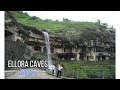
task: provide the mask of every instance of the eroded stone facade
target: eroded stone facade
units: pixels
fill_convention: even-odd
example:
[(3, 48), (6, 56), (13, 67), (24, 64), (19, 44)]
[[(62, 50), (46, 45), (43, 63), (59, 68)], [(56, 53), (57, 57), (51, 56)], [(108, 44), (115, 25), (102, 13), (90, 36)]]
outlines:
[[(77, 60), (94, 61), (105, 60), (109, 60), (110, 56), (110, 54), (106, 52), (105, 50), (110, 48), (108, 44), (106, 45), (103, 43), (93, 40), (88, 41), (84, 41), (82, 45), (80, 46), (75, 45), (75, 47), (68, 45), (67, 47), (67, 43), (63, 43), (61, 38), (55, 37), (51, 37), (50, 35), (50, 39), (51, 53), (57, 56), (57, 59), (67, 60), (65, 59), (73, 60)], [(31, 51), (29, 58), (35, 53), (40, 53), (38, 52), (46, 53), (46, 48), (44, 38), (42, 32), (38, 30), (35, 28), (24, 26), (25, 25), (21, 26), (20, 24), (20, 27), (18, 23), (18, 25), (14, 24), (18, 22), (15, 22), (14, 18), (11, 18), (10, 14), (9, 12), (5, 12), (6, 15), (4, 16), (6, 17), (5, 22), (5, 40), (7, 41), (20, 42), (26, 45), (25, 49), (26, 48)], [(100, 51), (98, 51), (102, 49), (105, 51)], [(5, 48), (9, 50), (11, 49)], [(8, 47), (7, 44), (6, 47)], [(26, 54), (25, 55), (27, 58)], [(19, 45), (18, 46), (19, 48)], [(14, 53), (14, 50), (13, 51)], [(6, 54), (7, 56), (7, 53)]]

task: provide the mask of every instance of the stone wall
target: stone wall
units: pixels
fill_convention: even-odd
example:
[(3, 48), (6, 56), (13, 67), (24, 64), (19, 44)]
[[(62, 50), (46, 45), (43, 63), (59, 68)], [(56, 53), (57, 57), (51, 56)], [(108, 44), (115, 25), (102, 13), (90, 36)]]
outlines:
[(30, 34), (31, 37), (33, 37), (41, 39), (44, 37), (31, 31)]
[(15, 41), (15, 35), (14, 34), (10, 34), (12, 35), (5, 36), (5, 40)]
[(6, 40), (5, 43), (5, 65), (7, 65), (7, 61), (10, 60), (17, 60), (15, 61), (20, 60), (27, 60), (31, 59), (31, 54), (32, 56), (31, 50), (28, 49), (26, 44), (22, 43), (23, 42), (18, 42), (10, 41)]
[(57, 53), (64, 53), (64, 48), (54, 48), (54, 52)]

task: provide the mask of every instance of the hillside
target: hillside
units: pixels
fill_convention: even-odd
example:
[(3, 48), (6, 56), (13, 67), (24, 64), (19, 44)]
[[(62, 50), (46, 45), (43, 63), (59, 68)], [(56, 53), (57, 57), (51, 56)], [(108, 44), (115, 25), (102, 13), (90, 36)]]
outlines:
[[(52, 60), (55, 65), (59, 64), (63, 65), (64, 71), (64, 76), (67, 77), (81, 79), (97, 78), (102, 79), (114, 79), (115, 77), (115, 28), (112, 27), (114, 26), (108, 27), (110, 26), (106, 23), (101, 23), (101, 21), (100, 20), (96, 20), (96, 22), (80, 22), (72, 21), (68, 19), (63, 18), (63, 21), (55, 21), (48, 19), (44, 20), (35, 16), (30, 17), (27, 13), (23, 13), (22, 11), (11, 11), (11, 15), (14, 16), (15, 19), (14, 20), (20, 23), (21, 26), (33, 26), (28, 28), (30, 29), (23, 28), (26, 30), (30, 30), (29, 29), (34, 31), (35, 29), (32, 29), (32, 27), (38, 28), (36, 30), (41, 30), (45, 29), (48, 30), (50, 37), (51, 43), (52, 41), (54, 42), (50, 44), (52, 48), (57, 49), (51, 55)], [(38, 52), (34, 54), (33, 55), (31, 58), (33, 60), (37, 60), (41, 59), (42, 60), (47, 58), (46, 53), (39, 49), (38, 47), (44, 47), (40, 45), (35, 43), (33, 40), (33, 44), (30, 46), (35, 47), (31, 50), (35, 52), (37, 50), (34, 50), (36, 46), (38, 48), (39, 54)], [(13, 52), (14, 51), (19, 52), (17, 51), (22, 52), (20, 49), (19, 51), (16, 47), (16, 50), (11, 51)], [(73, 56), (70, 54), (71, 52), (75, 54), (76, 54), (76, 56)], [(91, 57), (95, 62), (90, 62)], [(6, 47), (8, 47), (7, 45), (11, 46), (10, 45), (6, 43)], [(76, 52), (72, 52), (75, 48)], [(77, 55), (80, 55), (78, 58), (77, 59)], [(107, 57), (110, 59), (109, 60), (105, 58)], [(58, 48), (59, 52), (55, 52), (57, 51)], [(71, 60), (74, 58), (75, 58), (75, 60)], [(54, 43), (55, 42), (56, 42), (59, 44)], [(23, 35), (26, 36), (26, 35), (27, 34)], [(28, 40), (30, 38), (29, 36)], [(26, 43), (25, 43), (26, 45), (28, 44)], [(19, 47), (18, 44), (17, 47)], [(19, 24), (18, 25), (20, 28)], [(23, 56), (25, 55), (20, 55)], [(94, 56), (95, 58), (92, 57)], [(60, 44), (59, 43), (58, 42), (60, 42)], [(63, 50), (64, 48), (64, 52)]]
[(114, 46), (115, 46), (115, 28), (112, 27), (114, 26), (108, 27), (110, 26), (106, 23), (101, 23), (100, 19), (95, 22), (80, 22), (72, 21), (68, 19), (63, 18), (63, 21), (57, 21), (59, 20), (54, 21), (49, 19), (44, 20), (35, 16), (30, 16), (26, 13), (24, 13), (21, 11), (11, 11), (11, 15), (13, 15), (17, 21), (18, 22), (22, 24), (27, 26), (31, 26), (36, 28), (40, 30), (46, 29), (52, 34), (56, 36), (59, 36), (65, 40), (72, 42), (76, 44), (78, 44), (82, 42), (84, 40), (88, 40), (86, 41), (93, 39), (93, 40), (97, 40), (104, 43)]
[(57, 21), (59, 20), (54, 21), (49, 19), (43, 20), (35, 16), (32, 16), (32, 17), (27, 14), (28, 13), (24, 13), (21, 11), (11, 11), (12, 15), (15, 17), (18, 22), (28, 26), (32, 26), (37, 28), (38, 29), (43, 30), (41, 29), (46, 29), (53, 33), (62, 33), (66, 32), (70, 33), (68, 32), (74, 33), (79, 32), (84, 29), (92, 27), (93, 28), (97, 27), (96, 26), (96, 23), (92, 22), (78, 22), (72, 21), (68, 19), (64, 19), (63, 17), (63, 21)]
[(28, 13), (24, 13), (21, 11), (11, 11), (11, 15), (13, 15), (17, 21), (18, 22), (22, 24), (27, 26), (31, 26), (36, 28), (40, 30), (46, 29), (52, 34), (56, 36), (59, 36), (63, 38), (72, 42), (73, 41), (75, 43), (79, 43), (83, 40), (91, 40), (91, 39), (95, 40), (99, 40), (100, 42), (107, 43), (113, 45), (115, 45), (115, 28), (112, 27), (114, 26), (108, 27), (110, 26), (106, 23), (101, 23), (100, 19), (95, 22), (78, 22), (72, 21), (68, 19), (63, 18), (63, 21), (57, 21), (59, 20), (54, 21), (49, 19), (44, 20), (35, 16), (29, 16)]

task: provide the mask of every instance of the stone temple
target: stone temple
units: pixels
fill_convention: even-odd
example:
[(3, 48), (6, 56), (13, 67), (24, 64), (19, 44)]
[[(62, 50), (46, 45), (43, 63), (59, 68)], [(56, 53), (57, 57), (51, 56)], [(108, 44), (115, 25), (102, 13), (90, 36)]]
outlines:
[[(48, 31), (46, 30), (39, 30), (33, 27), (29, 27), (21, 24), (17, 22), (15, 18), (13, 17), (9, 11), (6, 11), (5, 14), (5, 59), (6, 61), (11, 59), (14, 60), (21, 60), (19, 59), (26, 60), (30, 60), (32, 56), (36, 53), (46, 53), (46, 47), (43, 33), (41, 32), (44, 31)], [(61, 38), (61, 37), (49, 34), (50, 39), (50, 43), (51, 55), (55, 55), (57, 57), (51, 59), (69, 60), (79, 60), (92, 61), (109, 60), (109, 59), (111, 55), (105, 50), (108, 50), (113, 49), (113, 52), (115, 47), (111, 47), (109, 44), (105, 44), (101, 42), (94, 40), (85, 41), (80, 45), (71, 45), (69, 41), (64, 42), (63, 38)]]

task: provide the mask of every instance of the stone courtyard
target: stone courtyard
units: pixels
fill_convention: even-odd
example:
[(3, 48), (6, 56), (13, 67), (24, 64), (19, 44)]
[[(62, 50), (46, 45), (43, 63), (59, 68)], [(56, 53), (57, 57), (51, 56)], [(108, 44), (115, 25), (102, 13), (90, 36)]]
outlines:
[(17, 70), (6, 70), (5, 73), (5, 79), (61, 79), (56, 77), (57, 76), (53, 76), (49, 74), (45, 71), (43, 70), (38, 69), (40, 68), (29, 68), (25, 69), (21, 69), (23, 72), (25, 70), (30, 71), (34, 70), (35, 71), (34, 75), (20, 75), (20, 70), (15, 69)]

